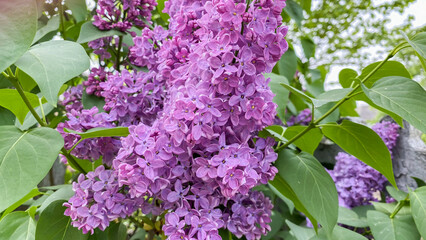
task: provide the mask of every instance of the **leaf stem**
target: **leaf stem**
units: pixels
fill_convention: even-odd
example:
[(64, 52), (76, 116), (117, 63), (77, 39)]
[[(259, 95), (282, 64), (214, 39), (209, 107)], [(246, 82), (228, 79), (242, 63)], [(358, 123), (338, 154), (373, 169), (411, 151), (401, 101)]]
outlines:
[(407, 194), (406, 198), (398, 202), (398, 203), (394, 209), (394, 210), (390, 216), (391, 219), (393, 219), (396, 215), (402, 208), (402, 207), (406, 205), (409, 200), (409, 194)]
[(359, 84), (348, 93), (345, 97), (340, 100), (330, 109), (322, 116), (316, 120), (312, 122), (309, 126), (281, 146), (276, 148), (274, 152), (278, 152), (283, 149), (287, 147), (295, 141), (301, 137), (313, 128), (317, 127), (318, 124), (337, 109), (342, 104), (353, 96), (354, 96), (358, 93), (354, 93), (361, 87), (361, 84), (368, 80), (368, 79), (390, 59), (401, 49), (402, 44), (400, 44), (381, 62), (370, 72), (362, 79), (360, 84)]
[(123, 38), (123, 36), (119, 36), (119, 40), (118, 45), (116, 59), (116, 67), (117, 71), (121, 72), (120, 71), (120, 60), (121, 50)]
[(64, 12), (62, 2), (59, 2), (59, 10), (60, 18), (61, 32), (60, 30), (61, 34), (61, 35), (64, 40), (66, 40), (65, 30), (64, 19)]
[(84, 174), (87, 174), (87, 171), (86, 171), (81, 167), (70, 153), (63, 147), (61, 150), (61, 154), (63, 154), (72, 165), (74, 165), (75, 168), (77, 168), (77, 170)]

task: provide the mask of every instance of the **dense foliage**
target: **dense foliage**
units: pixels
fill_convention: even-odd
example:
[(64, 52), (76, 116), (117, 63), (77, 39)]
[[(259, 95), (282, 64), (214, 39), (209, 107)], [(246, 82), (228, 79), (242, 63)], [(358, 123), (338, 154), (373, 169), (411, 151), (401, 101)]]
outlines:
[[(416, 240), (426, 237), (426, 185), (417, 178), (418, 189), (399, 190), (392, 169), (392, 152), (397, 142), (403, 119), (426, 134), (426, 93), (401, 62), (390, 61), (401, 49), (411, 49), (423, 64), (426, 56), (426, 32), (420, 32), (410, 37), (401, 32), (401, 38), (383, 61), (370, 64), (360, 72), (345, 68), (338, 77), (342, 88), (324, 91), (325, 67), (311, 69), (309, 59), (315, 55), (315, 44), (311, 38), (289, 30), (290, 19), (301, 27), (304, 12), (311, 16), (302, 23), (321, 39), (326, 33), (311, 26), (332, 8), (339, 8), (335, 14), (344, 18), (344, 10), (333, 4), (311, 10), (311, 1), (275, 0), (200, 0), (98, 0), (90, 10), (84, 0), (46, 1), (17, 0), (1, 2), (0, 17), (0, 87), (0, 217), (0, 239), (230, 239), (234, 237), (249, 239), (401, 239)], [(357, 116), (356, 101), (362, 101), (392, 117), (395, 122), (381, 121), (371, 127), (351, 121), (348, 117)], [(315, 158), (315, 150), (326, 137), (346, 151), (338, 154), (334, 165), (323, 164)], [(67, 167), (63, 185), (38, 186), (42, 179), (53, 174), (51, 168), (57, 158)], [(296, 57), (293, 45), (285, 40), (299, 38), (306, 58)], [(369, 9), (370, 2), (354, 4), (357, 13), (338, 21), (360, 18), (359, 10)], [(396, 9), (406, 4), (387, 3), (377, 9)]]

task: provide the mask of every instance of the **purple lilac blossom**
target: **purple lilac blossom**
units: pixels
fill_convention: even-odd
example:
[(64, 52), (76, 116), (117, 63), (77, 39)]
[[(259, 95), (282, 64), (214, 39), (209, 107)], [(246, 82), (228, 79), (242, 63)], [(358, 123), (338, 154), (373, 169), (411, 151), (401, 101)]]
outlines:
[(311, 112), (312, 111), (308, 108), (303, 110), (296, 116), (291, 116), (287, 122), (288, 127), (289, 126), (298, 125), (304, 125), (306, 126), (310, 124), (312, 117)]
[(78, 85), (70, 88), (62, 94), (64, 99), (59, 103), (64, 106), (66, 111), (69, 112), (73, 110), (77, 111), (81, 111), (83, 108), (82, 101), (81, 103), (83, 92), (83, 87), (82, 85)]
[[(273, 123), (277, 107), (272, 101), (274, 95), (266, 84), (270, 81), (262, 75), (270, 71), (289, 46), (284, 38), (287, 33), (287, 27), (282, 25), (281, 13), (286, 0), (266, 1), (254, 1), (247, 5), (241, 1), (225, 0), (212, 1), (170, 0), (165, 3), (164, 12), (170, 15), (169, 31), (158, 27), (152, 30), (145, 28), (140, 37), (135, 37), (129, 58), (133, 65), (148, 67), (149, 73), (124, 72), (108, 76), (106, 82), (100, 83), (106, 102), (105, 109), (108, 113), (109, 121), (115, 121), (122, 125), (129, 125), (129, 136), (121, 139), (121, 147), (112, 166), (119, 188), (125, 189), (126, 199), (135, 203), (134, 208), (140, 208), (144, 214), (160, 215), (163, 211), (168, 211), (163, 229), (168, 239), (221, 239), (218, 233), (219, 228), (226, 228), (238, 236), (245, 236), (248, 240), (257, 239), (268, 232), (272, 205), (269, 199), (251, 189), (257, 185), (266, 183), (274, 178), (278, 170), (271, 164), (278, 158), (273, 149), (274, 142), (272, 138), (265, 139), (256, 137), (258, 131)], [(138, 97), (155, 99), (155, 103), (144, 106), (153, 117), (142, 116), (138, 113), (140, 105), (131, 103), (133, 97)], [(73, 218), (89, 232), (96, 226), (87, 222), (92, 213), (81, 215), (75, 210)], [(95, 212), (99, 218), (111, 219), (108, 212)], [(120, 120), (123, 114), (128, 115), (129, 121)], [(75, 187), (76, 192), (85, 187), (80, 184)], [(68, 203), (69, 210), (75, 203)], [(90, 206), (89, 202), (84, 202), (83, 206)]]

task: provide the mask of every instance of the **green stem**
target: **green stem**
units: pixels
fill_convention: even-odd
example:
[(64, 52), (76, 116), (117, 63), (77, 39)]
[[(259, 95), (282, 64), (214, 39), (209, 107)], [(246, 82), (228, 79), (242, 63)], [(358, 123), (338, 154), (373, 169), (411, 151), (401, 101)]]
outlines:
[(130, 216), (129, 219), (130, 221), (137, 225), (137, 227), (144, 229), (143, 228), (143, 222), (139, 222), (137, 219), (132, 216)]
[(396, 215), (402, 208), (404, 206), (405, 206), (408, 201), (409, 197), (409, 194), (407, 194), (406, 198), (403, 200), (399, 201), (397, 205), (394, 210), (390, 216), (391, 219), (393, 219)]
[(317, 127), (318, 124), (337, 109), (340, 106), (346, 101), (352, 97), (353, 96), (357, 95), (359, 93), (354, 93), (362, 86), (360, 85), (366, 81), (391, 58), (401, 49), (401, 44), (400, 44), (381, 62), (366, 76), (361, 80), (361, 84), (359, 84), (350, 92), (343, 98), (339, 101), (321, 117), (314, 121), (306, 128), (281, 146), (276, 148), (274, 152), (278, 152), (283, 149), (287, 147), (295, 141), (301, 137), (313, 128)]
[(45, 124), (48, 125), (47, 122), (44, 110), (43, 105), (41, 98), (39, 98), (39, 104), (42, 116), (43, 119), (42, 119)]
[(63, 39), (66, 40), (65, 30), (64, 19), (64, 15), (63, 6), (61, 2), (59, 4), (59, 8), (60, 20), (61, 32), (60, 30)]
[(86, 171), (79, 165), (71, 154), (63, 147), (61, 150), (61, 154), (63, 154), (72, 165), (74, 165), (75, 168), (77, 168), (77, 170), (84, 174), (87, 174), (87, 171)]
[(122, 46), (123, 36), (119, 36), (119, 41), (117, 50), (116, 61), (116, 67), (117, 71), (121, 72), (120, 71), (120, 62), (121, 48)]

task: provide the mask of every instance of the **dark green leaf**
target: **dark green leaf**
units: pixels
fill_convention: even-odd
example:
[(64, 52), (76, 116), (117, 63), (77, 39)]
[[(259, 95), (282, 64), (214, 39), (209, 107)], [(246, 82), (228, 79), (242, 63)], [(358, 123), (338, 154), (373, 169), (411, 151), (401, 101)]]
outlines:
[(381, 138), (371, 129), (365, 126), (351, 122), (351, 121), (344, 120), (341, 125), (335, 124), (331, 124), (323, 125), (322, 130), (325, 136), (332, 140), (348, 153), (356, 157), (368, 165), (374, 168), (384, 175), (388, 179), (390, 183), (396, 186), (396, 184), (392, 168), (392, 162), (389, 151)]
[(339, 111), (341, 116), (348, 116), (355, 117), (359, 117), (359, 115), (356, 110), (357, 107), (356, 102), (354, 99), (349, 99), (344, 102), (344, 103), (339, 106)]
[(284, 12), (288, 14), (297, 24), (300, 28), (302, 20), (304, 19), (303, 14), (303, 10), (299, 4), (292, 0), (287, 0), (286, 3), (286, 7), (284, 8)]
[(406, 40), (412, 47), (421, 57), (426, 58), (426, 32), (422, 32), (417, 34), (410, 40), (403, 32), (403, 35)]
[(351, 86), (358, 74), (355, 70), (347, 68), (345, 68), (339, 72), (339, 82), (343, 88), (347, 88), (351, 87)]
[(426, 186), (425, 180), (424, 182), (422, 179), (415, 177), (411, 177), (414, 181), (415, 179), (415, 181), (417, 185), (417, 187), (421, 187)]
[(19, 211), (20, 212), (14, 212), (8, 215), (0, 221), (0, 239), (5, 240), (30, 240), (34, 239), (34, 236), (36, 227), (36, 223), (34, 220), (28, 213)]
[[(318, 146), (321, 141), (322, 137), (323, 136), (321, 132), (318, 128), (315, 128), (310, 130), (301, 137), (295, 141), (294, 142), (295, 145), (303, 151), (307, 152), (313, 155), (313, 154), (315, 150)], [(287, 128), (284, 134), (285, 139), (290, 139), (292, 138), (302, 131), (308, 127), (306, 126), (292, 126)]]
[[(409, 78), (411, 78), (411, 76), (407, 69), (404, 66), (404, 65), (399, 62), (395, 61), (388, 61), (371, 76), (368, 80), (364, 82), (364, 85), (369, 88), (370, 87), (378, 80), (385, 77), (392, 76), (399, 76)], [(372, 64), (371, 64), (366, 67), (363, 69), (361, 74), (358, 78), (361, 80), (365, 78), (375, 67), (381, 63), (382, 62), (377, 62)]]
[[(37, 124), (37, 120), (34, 117), (30, 111), (26, 116), (22, 125), (19, 121), (15, 121), (15, 126), (21, 130), (27, 130), (36, 124)], [(47, 103), (44, 104), (43, 105), (42, 104), (45, 115), (49, 114), (54, 108), (51, 104)], [(42, 116), (42, 112), (40, 106), (36, 107), (35, 106), (35, 110), (39, 116)]]
[[(28, 107), (22, 99), (17, 90), (13, 89), (0, 89), (0, 106), (1, 106), (11, 111), (17, 118), (21, 123), (23, 123), (26, 116), (29, 111)], [(39, 101), (37, 95), (31, 93), (25, 92), (25, 95), (29, 101), (32, 107), (36, 107), (39, 106)]]
[(284, 219), (282, 215), (277, 211), (272, 211), (271, 216), (272, 221), (269, 225), (271, 226), (271, 230), (267, 235), (262, 237), (262, 240), (266, 240), (273, 239), (274, 237), (284, 224)]
[(286, 203), (289, 209), (290, 214), (293, 214), (295, 206), (293, 202), (288, 198), (284, 196), (281, 192), (270, 183), (268, 183), (269, 188), (282, 200)]
[(409, 197), (410, 201), (412, 215), (414, 219), (415, 223), (423, 238), (426, 239), (426, 187), (421, 187), (410, 193)]
[(91, 21), (84, 23), (81, 27), (81, 28), (79, 36), (77, 40), (78, 43), (84, 43), (98, 39), (104, 37), (114, 36), (115, 35), (119, 36), (123, 36), (126, 34), (124, 33), (116, 30), (102, 31), (95, 27)]
[(291, 233), (295, 236), (297, 240), (306, 240), (311, 238), (315, 236), (316, 234), (316, 233), (313, 228), (311, 228), (299, 226), (287, 220), (285, 221), (291, 230)]
[(1, 216), (0, 220), (10, 213), (23, 204), (29, 200), (41, 194), (43, 194), (37, 189), (39, 188), (33, 188), (29, 193), (19, 200), (6, 209)]
[[(323, 116), (325, 114), (332, 108), (334, 107), (335, 103), (331, 102), (328, 103), (323, 105), (319, 107), (314, 109), (315, 110), (315, 114), (314, 119), (316, 120)], [(324, 119), (320, 122), (320, 124), (332, 122), (336, 122), (339, 118), (340, 116), (339, 111), (340, 110), (336, 109)]]
[(72, 14), (75, 18), (77, 22), (80, 22), (86, 19), (87, 11), (86, 1), (84, 0), (65, 0), (65, 4), (72, 12)]
[(37, 30), (37, 31), (33, 40), (32, 43), (33, 44), (40, 40), (42, 38), (49, 33), (54, 32), (52, 31), (57, 31), (59, 27), (59, 15), (56, 15), (49, 19), (49, 20), (46, 25)]
[(289, 48), (286, 53), (283, 54), (281, 58), (278, 62), (277, 64), (280, 75), (285, 76), (287, 80), (293, 80), (297, 69), (297, 57), (293, 49)]
[(265, 78), (270, 78), (271, 80), (269, 83), (269, 88), (270, 86), (271, 90), (275, 95), (274, 99), (273, 97), (273, 102), (277, 104), (277, 113), (280, 118), (284, 123), (285, 121), (285, 115), (287, 104), (289, 97), (289, 91), (281, 86), (280, 83), (288, 84), (288, 80), (283, 76), (281, 76), (271, 73), (267, 74), (265, 74)]
[(276, 164), (280, 174), (293, 190), (302, 203), (313, 217), (318, 220), (318, 221), (328, 233), (331, 233), (337, 222), (338, 212), (338, 200), (337, 191), (334, 182), (321, 164), (310, 154), (303, 152), (297, 154), (290, 150), (285, 149), (280, 152)]
[(286, 181), (280, 176), (282, 175), (277, 174), (272, 181), (269, 181), (269, 185), (273, 187), (272, 189), (274, 189), (280, 193), (288, 199), (290, 199), (293, 203), (297, 210), (298, 210), (306, 215), (310, 220), (315, 228), (317, 228), (317, 222), (316, 220), (310, 213), (306, 208), (294, 191)]
[(94, 95), (90, 95), (85, 91), (83, 91), (82, 101), (84, 109), (90, 109), (93, 107), (97, 107), (100, 113), (101, 112), (103, 111), (103, 107), (105, 104), (105, 100), (102, 98), (98, 97)]
[(420, 240), (420, 235), (417, 230), (414, 222), (412, 217), (408, 215), (397, 215), (392, 219), (387, 215), (381, 212), (375, 211), (368, 211), (367, 216), (371, 231), (376, 240)]
[(15, 120), (16, 118), (14, 114), (10, 111), (9, 110), (4, 108), (0, 106), (0, 126), (5, 125), (13, 125), (15, 124)]
[(57, 190), (47, 197), (38, 210), (39, 213), (43, 212), (51, 203), (60, 200), (67, 201), (74, 195), (74, 191), (72, 189), (72, 185), (70, 184), (66, 184), (68, 185), (63, 185)]
[(121, 137), (125, 137), (129, 135), (129, 131), (127, 127), (115, 127), (113, 128), (94, 128), (90, 129), (85, 132), (79, 132), (65, 128), (64, 129), (65, 133), (66, 132), (72, 133), (80, 135), (82, 139), (94, 138), (101, 137), (117, 137), (117, 136)]
[(320, 229), (318, 235), (311, 238), (308, 240), (343, 240), (341, 239), (348, 240), (368, 240), (365, 237), (351, 230), (338, 226), (336, 226), (333, 231), (332, 235), (328, 237), (323, 229)]
[(402, 77), (386, 77), (379, 80), (369, 89), (363, 85), (362, 87), (366, 95), (376, 104), (397, 114), (402, 117), (415, 127), (424, 133), (426, 133), (426, 112), (424, 108), (424, 104), (426, 101), (426, 91), (416, 82), (410, 79)]
[(33, 78), (18, 68), (16, 70), (16, 76), (24, 91), (29, 92), (34, 89), (37, 85)]
[(103, 232), (99, 229), (95, 229), (95, 231), (94, 235), (91, 235), (88, 240), (126, 240), (127, 236), (127, 230), (126, 226), (122, 223), (117, 223), (113, 221), (114, 222), (110, 222), (110, 226), (108, 226)]
[(62, 136), (56, 130), (48, 128), (36, 128), (26, 132), (22, 132), (13, 126), (0, 126), (0, 189), (2, 189), (2, 194), (0, 200), (0, 212), (2, 211), (23, 197), (43, 179), (49, 171), (58, 155), (60, 149), (63, 147), (64, 143)]
[(6, 1), (1, 1), (0, 14), (0, 73), (12, 64), (24, 54), (28, 49), (30, 47), (37, 30), (37, 8), (36, 1), (32, 0), (15, 0), (11, 1), (5, 0)]
[(17, 67), (18, 67), (33, 78), (37, 82), (41, 92), (48, 102), (55, 106), (56, 106), (59, 91), (65, 82), (78, 75), (89, 68), (89, 59), (83, 47), (75, 42), (65, 41), (50, 41), (38, 44), (34, 46), (15, 63)]
[(357, 213), (350, 209), (343, 207), (339, 207), (338, 223), (343, 224), (350, 226), (364, 228), (364, 227), (368, 227), (367, 219), (365, 218), (361, 219), (358, 215)]
[(71, 225), (71, 219), (69, 216), (65, 216), (64, 214), (66, 207), (63, 206), (64, 201), (60, 200), (51, 203), (41, 214), (36, 229), (35, 240), (83, 240), (88, 238), (88, 235), (84, 235), (81, 231)]
[(283, 126), (279, 125), (271, 125), (266, 127), (261, 131), (260, 131), (258, 135), (263, 138), (272, 137), (278, 142), (280, 141), (284, 141), (287, 140), (283, 137), (284, 135), (285, 128)]

